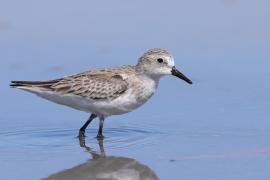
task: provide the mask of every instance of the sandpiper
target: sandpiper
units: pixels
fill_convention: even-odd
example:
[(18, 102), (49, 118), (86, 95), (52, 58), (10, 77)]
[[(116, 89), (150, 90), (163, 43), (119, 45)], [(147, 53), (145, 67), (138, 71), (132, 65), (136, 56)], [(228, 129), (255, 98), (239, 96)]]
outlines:
[(193, 82), (175, 68), (175, 63), (172, 55), (166, 50), (156, 48), (147, 51), (140, 57), (137, 64), (133, 66), (125, 66), (108, 69), (97, 70), (89, 71), (53, 80), (45, 81), (12, 81), (10, 86), (30, 92), (50, 101), (92, 114), (80, 129), (79, 136), (85, 136), (85, 131), (90, 122), (97, 117), (99, 117), (99, 128), (97, 136), (99, 138), (103, 138), (102, 130), (105, 118), (112, 115), (118, 115), (130, 112), (144, 104), (154, 93), (158, 86), (160, 78), (165, 75), (173, 75), (185, 81), (190, 84)]

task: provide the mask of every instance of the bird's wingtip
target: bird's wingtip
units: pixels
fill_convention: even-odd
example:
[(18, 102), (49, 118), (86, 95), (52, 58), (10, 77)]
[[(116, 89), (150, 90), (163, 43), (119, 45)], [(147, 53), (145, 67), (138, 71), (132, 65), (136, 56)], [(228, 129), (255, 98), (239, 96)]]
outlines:
[(10, 86), (12, 88), (14, 88), (18, 86), (19, 85), (15, 82), (17, 81), (10, 81), (9, 87)]

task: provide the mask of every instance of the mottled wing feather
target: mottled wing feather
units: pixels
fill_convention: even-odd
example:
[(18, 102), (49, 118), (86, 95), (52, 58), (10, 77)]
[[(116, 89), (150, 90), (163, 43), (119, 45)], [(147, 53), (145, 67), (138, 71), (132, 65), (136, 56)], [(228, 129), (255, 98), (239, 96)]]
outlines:
[(91, 99), (113, 99), (118, 97), (122, 94), (127, 90), (128, 86), (127, 82), (123, 79), (121, 75), (119, 75), (115, 74), (110, 76), (111, 75), (104, 73), (106, 74), (80, 74), (64, 78), (58, 82), (52, 85), (51, 88), (55, 91), (64, 94), (72, 94)]

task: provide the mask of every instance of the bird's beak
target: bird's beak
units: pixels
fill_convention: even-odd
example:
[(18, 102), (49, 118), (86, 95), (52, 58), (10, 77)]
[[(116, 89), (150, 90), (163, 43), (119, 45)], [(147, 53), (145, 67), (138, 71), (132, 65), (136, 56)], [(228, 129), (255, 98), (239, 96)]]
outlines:
[(185, 81), (190, 84), (192, 84), (192, 81), (189, 79), (178, 70), (174, 67), (176, 66), (173, 66), (172, 69), (171, 73), (173, 73), (171, 74)]

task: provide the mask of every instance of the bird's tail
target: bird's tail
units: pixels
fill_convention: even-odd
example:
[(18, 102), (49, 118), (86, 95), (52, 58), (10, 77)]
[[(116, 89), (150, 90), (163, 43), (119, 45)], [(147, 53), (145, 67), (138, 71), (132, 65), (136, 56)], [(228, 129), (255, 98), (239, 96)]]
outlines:
[(50, 89), (51, 86), (55, 83), (59, 81), (60, 80), (52, 80), (48, 81), (11, 81), (10, 87), (15, 88), (25, 89), (34, 88), (41, 88)]

